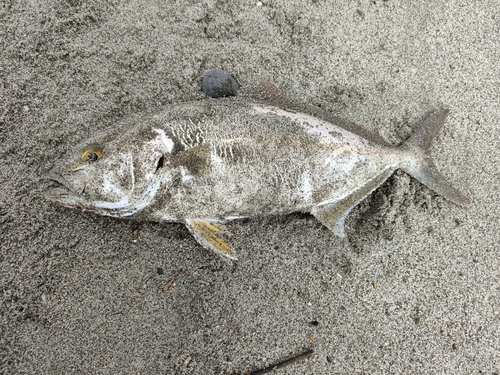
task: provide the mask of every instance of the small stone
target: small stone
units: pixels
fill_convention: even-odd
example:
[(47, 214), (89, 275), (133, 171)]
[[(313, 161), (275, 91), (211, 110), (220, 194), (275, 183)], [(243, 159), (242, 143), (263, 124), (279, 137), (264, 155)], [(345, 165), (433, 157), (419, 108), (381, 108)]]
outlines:
[(235, 96), (240, 88), (239, 84), (233, 76), (227, 72), (221, 69), (214, 69), (205, 73), (204, 77), (202, 79), (202, 84), (201, 88), (204, 93), (208, 96), (214, 98), (224, 97), (229, 96)]

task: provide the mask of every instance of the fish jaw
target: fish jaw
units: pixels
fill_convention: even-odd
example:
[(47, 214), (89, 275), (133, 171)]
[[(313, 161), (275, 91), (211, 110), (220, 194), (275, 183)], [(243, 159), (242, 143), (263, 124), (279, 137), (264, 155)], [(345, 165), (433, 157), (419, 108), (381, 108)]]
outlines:
[(88, 201), (83, 194), (77, 194), (65, 187), (55, 187), (45, 192), (44, 195), (45, 199), (69, 208), (73, 208), (94, 213), (105, 216), (118, 217), (126, 217), (131, 216), (148, 206), (154, 198), (158, 189), (147, 189), (136, 202), (131, 202), (129, 197), (127, 196), (118, 201), (113, 202), (101, 201)]
[(66, 207), (71, 208), (79, 208), (83, 209), (86, 207), (83, 203), (82, 197), (80, 195), (73, 192), (69, 189), (63, 186), (52, 188), (44, 192), (44, 198), (52, 202), (57, 203)]
[(75, 169), (70, 179), (62, 173), (60, 167), (55, 167), (44, 176), (43, 179), (52, 181), (58, 185), (44, 192), (44, 198), (52, 202), (71, 208), (78, 207), (82, 208), (84, 203), (83, 193), (87, 182), (87, 175), (83, 169)]
[(63, 206), (69, 208), (74, 208), (79, 210), (86, 211), (94, 212), (105, 215), (106, 213), (101, 210), (96, 209), (95, 204), (87, 200), (84, 194), (84, 188), (80, 191), (76, 191), (66, 183), (62, 180), (56, 180), (59, 185), (48, 190), (44, 192), (44, 198), (49, 201)]
[(128, 194), (115, 201), (93, 200), (85, 195), (85, 188), (80, 192), (75, 192), (72, 186), (65, 182), (64, 178), (57, 179), (51, 178), (57, 182), (60, 186), (49, 189), (44, 194), (45, 199), (69, 208), (74, 208), (94, 213), (105, 216), (116, 217), (127, 217), (132, 216), (152, 204), (154, 201), (158, 192), (162, 186), (171, 185), (173, 171), (161, 171), (152, 177), (149, 184), (139, 191), (137, 187)]
[(44, 195), (45, 199), (61, 205), (68, 208), (72, 208), (84, 211), (88, 211), (105, 216), (120, 217), (132, 216), (136, 211), (126, 198), (116, 202), (106, 202), (102, 201), (92, 202), (88, 202), (82, 194), (74, 193), (65, 187), (55, 187), (45, 192)]

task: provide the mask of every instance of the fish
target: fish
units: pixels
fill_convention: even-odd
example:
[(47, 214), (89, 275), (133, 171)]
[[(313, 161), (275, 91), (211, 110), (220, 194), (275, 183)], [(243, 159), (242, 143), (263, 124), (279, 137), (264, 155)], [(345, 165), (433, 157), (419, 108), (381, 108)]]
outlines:
[(237, 260), (237, 254), (226, 224), (237, 219), (302, 212), (311, 214), (338, 237), (345, 237), (344, 221), (353, 208), (380, 186), (397, 170), (401, 169), (438, 194), (460, 206), (467, 207), (473, 202), (453, 187), (437, 169), (430, 155), (432, 143), (442, 127), (450, 110), (442, 109), (432, 112), (417, 125), (413, 134), (399, 146), (392, 146), (377, 134), (319, 109), (289, 99), (269, 82), (261, 82), (244, 94), (233, 97), (200, 100), (170, 105), (157, 112), (135, 115), (117, 124), (105, 135), (91, 137), (84, 147), (77, 146), (49, 172), (48, 176), (56, 185), (45, 192), (45, 198), (60, 205), (106, 216), (146, 221), (183, 223), (202, 247), (213, 251), (227, 260)]

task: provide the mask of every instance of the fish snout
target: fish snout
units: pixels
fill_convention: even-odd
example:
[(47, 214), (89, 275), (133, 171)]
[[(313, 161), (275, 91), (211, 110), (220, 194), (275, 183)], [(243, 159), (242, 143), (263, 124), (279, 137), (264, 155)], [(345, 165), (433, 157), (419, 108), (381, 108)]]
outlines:
[(65, 200), (65, 198), (69, 196), (70, 194), (69, 190), (63, 187), (55, 187), (45, 191), (43, 195), (46, 200), (54, 202), (61, 202)]
[(52, 181), (60, 184), (53, 189), (60, 190), (65, 190), (74, 194), (83, 194), (87, 181), (87, 177), (86, 173), (82, 170), (78, 170), (72, 171), (70, 175), (66, 176), (61, 173), (58, 168), (53, 168), (42, 177), (42, 179)]

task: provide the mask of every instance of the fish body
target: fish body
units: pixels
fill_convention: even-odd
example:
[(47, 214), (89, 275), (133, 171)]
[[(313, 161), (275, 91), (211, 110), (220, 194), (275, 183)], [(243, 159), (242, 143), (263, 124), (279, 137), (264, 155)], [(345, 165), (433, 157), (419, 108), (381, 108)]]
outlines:
[(435, 168), (429, 156), (430, 143), (446, 118), (447, 110), (435, 112), (425, 119), (412, 137), (400, 147), (392, 147), (378, 138), (345, 126), (346, 122), (325, 120), (315, 116), (247, 98), (236, 97), (198, 101), (170, 106), (161, 112), (135, 117), (117, 126), (116, 133), (89, 141), (102, 146), (102, 151), (83, 161), (81, 149), (74, 150), (73, 157), (53, 170), (51, 178), (61, 185), (48, 191), (45, 197), (68, 207), (76, 207), (103, 215), (161, 222), (180, 222), (185, 224), (200, 244), (230, 259), (236, 259), (235, 251), (228, 241), (224, 222), (240, 218), (283, 214), (298, 211), (311, 213), (337, 235), (344, 236), (344, 220), (350, 210), (379, 186), (397, 169), (403, 169), (435, 191), (461, 205), (468, 205), (470, 201), (447, 183)]

